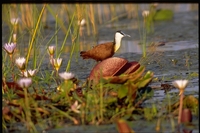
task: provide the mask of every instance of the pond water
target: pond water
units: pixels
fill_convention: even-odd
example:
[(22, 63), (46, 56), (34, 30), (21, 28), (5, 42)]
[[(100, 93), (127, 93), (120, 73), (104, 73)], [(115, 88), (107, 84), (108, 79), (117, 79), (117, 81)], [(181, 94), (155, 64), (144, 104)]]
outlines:
[[(162, 46), (158, 46), (155, 51), (175, 51), (187, 49), (193, 48), (197, 48), (197, 49), (199, 48), (199, 44), (197, 42), (193, 41), (178, 41), (176, 42), (164, 42), (164, 45)], [(123, 39), (122, 44), (120, 48), (117, 52), (118, 53), (124, 53), (131, 52), (135, 53), (142, 54), (142, 45), (139, 45), (139, 41), (134, 41), (124, 40)], [(107, 41), (103, 41), (101, 42), (105, 42)], [(148, 46), (147, 47), (148, 49)]]
[[(160, 86), (161, 83), (167, 83), (171, 84), (171, 82), (178, 78), (190, 78), (190, 83), (187, 88), (185, 94), (189, 95), (190, 94), (194, 95), (195, 97), (199, 97), (199, 80), (198, 76), (190, 76), (190, 73), (198, 73), (199, 65), (198, 51), (199, 47), (198, 40), (198, 9), (190, 11), (192, 5), (188, 4), (179, 4), (171, 6), (175, 4), (158, 4), (162, 8), (166, 8), (173, 9), (175, 12), (173, 20), (156, 22), (154, 23), (155, 32), (147, 36), (147, 40), (150, 42), (156, 41), (157, 42), (161, 41), (165, 42), (165, 45), (157, 47), (156, 51), (161, 53), (160, 57), (146, 64), (146, 70), (150, 70), (154, 72), (154, 76), (161, 80), (159, 81), (151, 82), (150, 86)], [(140, 39), (139, 33), (137, 28), (135, 28), (135, 20), (123, 19), (117, 22), (113, 25), (108, 24), (99, 28), (98, 31), (98, 43), (109, 41), (113, 39), (113, 35), (117, 29), (123, 30), (126, 33), (131, 35), (131, 38), (123, 38), (122, 45), (118, 51), (116, 52), (114, 56), (125, 58), (129, 61), (139, 61), (142, 56), (142, 52), (141, 45), (139, 45)], [(93, 126), (68, 126), (58, 129), (52, 129), (48, 131), (43, 131), (44, 133), (65, 132), (91, 132), (95, 131), (96, 133), (101, 132), (117, 132), (116, 125), (112, 124), (113, 125)], [(79, 80), (85, 81), (96, 62), (92, 60), (83, 60), (79, 57), (75, 57), (77, 58), (72, 60), (71, 65), (70, 71), (74, 73)], [(136, 132), (140, 132), (155, 131), (156, 121), (151, 122), (142, 120), (144, 121), (130, 122), (131, 126)], [(158, 101), (162, 101), (166, 96), (163, 90), (154, 90), (154, 98), (145, 101), (144, 106), (149, 105)], [(60, 72), (65, 71), (67, 64), (67, 60), (69, 60), (70, 40), (65, 48), (65, 53), (60, 57), (65, 60), (62, 65)], [(84, 43), (81, 49), (88, 49), (95, 41), (91, 38), (86, 35), (81, 37), (81, 41)], [(193, 121), (194, 127), (193, 133), (197, 133), (199, 129), (198, 124), (198, 119), (196, 116)], [(48, 28), (46, 32), (49, 32), (46, 37), (47, 39), (54, 34), (54, 31)], [(46, 70), (49, 63), (47, 60), (42, 67), (41, 70)], [(186, 67), (186, 58), (187, 54), (189, 56), (189, 60), (190, 65)], [(170, 127), (169, 123), (163, 121), (163, 125), (165, 125), (165, 129)], [(178, 89), (173, 89), (168, 93), (178, 93)], [(54, 22), (49, 22), (50, 26), (54, 26), (55, 21), (50, 18), (48, 18)], [(3, 44), (6, 42), (7, 38), (3, 36), (2, 40)], [(41, 46), (41, 53), (47, 50), (42, 46)], [(173, 64), (172, 59), (178, 60), (177, 64)], [(144, 4), (140, 7), (145, 9), (147, 5)], [(2, 27), (4, 32), (8, 28)], [(165, 130), (165, 132), (169, 132), (169, 130)], [(59, 44), (60, 43), (64, 40), (60, 40)], [(62, 34), (61, 37), (65, 37)], [(48, 60), (48, 55), (46, 57)], [(89, 46), (86, 44), (89, 43)]]

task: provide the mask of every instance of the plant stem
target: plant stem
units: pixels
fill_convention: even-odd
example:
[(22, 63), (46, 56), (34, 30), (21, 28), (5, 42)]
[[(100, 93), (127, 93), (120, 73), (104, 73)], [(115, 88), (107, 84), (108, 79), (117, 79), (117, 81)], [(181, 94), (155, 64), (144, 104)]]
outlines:
[(35, 133), (36, 131), (34, 124), (32, 122), (31, 117), (31, 113), (30, 109), (28, 96), (27, 92), (27, 88), (24, 88), (25, 103), (25, 110), (24, 108), (26, 117), (27, 128), (29, 129), (29, 132), (32, 128), (34, 131)]
[(103, 121), (103, 83), (100, 83), (100, 113), (101, 121)]
[(181, 122), (182, 110), (183, 104), (183, 100), (184, 94), (182, 92), (180, 95), (180, 101), (179, 110), (178, 123), (179, 125)]
[(15, 81), (14, 69), (14, 65), (13, 58), (12, 54), (10, 55), (9, 55), (11, 63), (11, 68), (13, 81)]
[(146, 55), (146, 28), (145, 24), (146, 22), (146, 18), (144, 17), (143, 30), (143, 41), (142, 46), (143, 56), (145, 59)]
[[(56, 51), (56, 59), (58, 56), (58, 34), (56, 34), (55, 37)], [(58, 26), (58, 14), (56, 14), (56, 19), (55, 28), (57, 32)]]
[(57, 107), (51, 106), (53, 105), (48, 105), (50, 108), (56, 110), (56, 111), (64, 116), (74, 122), (74, 124), (80, 123), (75, 119), (75, 118), (70, 116), (68, 113), (56, 108)]

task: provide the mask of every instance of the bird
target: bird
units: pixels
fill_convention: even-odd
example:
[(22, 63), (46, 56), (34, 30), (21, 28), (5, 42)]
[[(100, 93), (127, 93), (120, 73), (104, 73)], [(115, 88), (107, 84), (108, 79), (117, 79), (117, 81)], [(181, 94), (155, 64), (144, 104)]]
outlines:
[(93, 59), (97, 61), (97, 62), (102, 61), (113, 56), (115, 53), (120, 47), (122, 38), (126, 36), (128, 37), (132, 37), (130, 35), (123, 33), (125, 32), (120, 31), (116, 31), (115, 35), (114, 36), (114, 41), (112, 42), (108, 42), (96, 45), (96, 46), (91, 49), (87, 51), (82, 51), (80, 52), (80, 56), (84, 59)]

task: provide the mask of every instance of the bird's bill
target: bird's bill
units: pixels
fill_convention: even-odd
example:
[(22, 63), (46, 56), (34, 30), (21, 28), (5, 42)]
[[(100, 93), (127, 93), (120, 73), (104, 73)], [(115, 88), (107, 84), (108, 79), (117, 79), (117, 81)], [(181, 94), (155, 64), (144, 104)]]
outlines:
[(124, 36), (131, 37), (130, 35), (126, 34), (124, 34)]

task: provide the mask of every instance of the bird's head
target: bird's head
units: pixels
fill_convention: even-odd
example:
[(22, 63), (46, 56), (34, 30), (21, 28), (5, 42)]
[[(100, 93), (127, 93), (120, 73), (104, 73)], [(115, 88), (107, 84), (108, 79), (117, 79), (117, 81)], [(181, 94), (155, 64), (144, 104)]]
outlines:
[(125, 32), (120, 31), (116, 31), (115, 35), (115, 39), (119, 39), (118, 38), (120, 39), (126, 36), (128, 37), (132, 37), (130, 35), (123, 33)]

